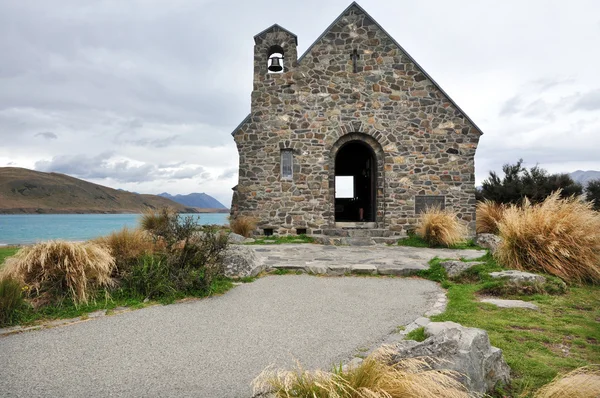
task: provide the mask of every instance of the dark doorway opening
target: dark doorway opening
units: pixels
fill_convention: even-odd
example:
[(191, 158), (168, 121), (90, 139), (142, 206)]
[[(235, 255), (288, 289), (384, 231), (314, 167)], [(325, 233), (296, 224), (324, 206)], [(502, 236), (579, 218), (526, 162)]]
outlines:
[(337, 152), (335, 160), (335, 220), (342, 222), (375, 222), (376, 182), (376, 161), (374, 152), (368, 145), (360, 141), (351, 141), (342, 146)]

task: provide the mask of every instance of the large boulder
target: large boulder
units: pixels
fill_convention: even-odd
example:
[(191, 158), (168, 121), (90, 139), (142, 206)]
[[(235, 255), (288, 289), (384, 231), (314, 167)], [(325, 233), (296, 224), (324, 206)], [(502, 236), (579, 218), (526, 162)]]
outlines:
[(499, 236), (492, 234), (485, 233), (483, 234), (478, 234), (476, 237), (475, 242), (478, 246), (483, 247), (489, 249), (492, 254), (496, 252), (498, 247), (502, 240)]
[(490, 276), (495, 279), (506, 279), (511, 283), (520, 286), (533, 283), (537, 283), (542, 284), (546, 282), (546, 278), (544, 276), (532, 273), (514, 270), (506, 270), (508, 271), (492, 272), (491, 271)]
[(434, 369), (446, 369), (455, 371), (462, 375), (460, 379), (470, 391), (481, 393), (491, 392), (498, 382), (508, 383), (510, 379), (510, 369), (502, 357), (502, 351), (490, 345), (487, 333), (483, 329), (465, 327), (453, 322), (431, 322), (425, 326), (425, 335), (429, 337), (422, 342), (410, 341), (399, 342), (396, 347), (397, 354), (393, 357), (395, 362), (405, 358), (420, 357), (427, 357), (432, 358), (431, 364)]
[(231, 232), (228, 236), (228, 242), (232, 244), (239, 244), (244, 243), (246, 239), (244, 236)]
[(223, 258), (224, 272), (226, 277), (235, 278), (253, 277), (257, 275), (266, 268), (264, 265), (258, 258), (255, 252), (251, 247), (242, 245), (229, 245)]

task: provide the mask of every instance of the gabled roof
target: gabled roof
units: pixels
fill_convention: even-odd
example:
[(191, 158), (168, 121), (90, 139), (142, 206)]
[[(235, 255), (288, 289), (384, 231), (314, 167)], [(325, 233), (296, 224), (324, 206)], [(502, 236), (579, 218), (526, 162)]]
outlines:
[[(456, 108), (481, 134), (483, 134), (482, 130), (477, 125), (462, 109), (419, 64), (390, 34), (355, 1), (353, 1), (325, 30), (308, 48), (298, 59), (298, 64), (300, 64), (303, 59), (311, 50), (341, 19), (347, 12), (353, 8), (355, 8), (372, 20), (375, 25), (386, 35), (390, 38), (390, 39), (408, 58), (432, 83)], [(276, 27), (284, 31), (289, 33), (295, 37), (297, 42), (297, 37), (292, 33), (276, 24), (256, 35), (255, 39), (265, 33)], [(235, 133), (244, 123), (250, 119), (251, 113), (232, 131), (231, 136), (235, 135)]]
[(255, 43), (256, 43), (256, 39), (259, 38), (265, 34), (270, 32), (277, 31), (282, 31), (287, 33), (294, 37), (296, 46), (298, 43), (297, 36), (293, 33), (277, 24), (275, 24), (255, 35), (254, 38)]

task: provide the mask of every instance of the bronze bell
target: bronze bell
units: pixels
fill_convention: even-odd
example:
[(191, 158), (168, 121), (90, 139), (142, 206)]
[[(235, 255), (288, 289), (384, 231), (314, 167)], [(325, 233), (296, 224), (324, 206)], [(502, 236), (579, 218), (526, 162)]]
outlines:
[(271, 60), (271, 64), (268, 68), (269, 71), (272, 72), (280, 72), (284, 69), (283, 68), (280, 63), (280, 59), (283, 59), (283, 57), (277, 57), (275, 56), (270, 58)]

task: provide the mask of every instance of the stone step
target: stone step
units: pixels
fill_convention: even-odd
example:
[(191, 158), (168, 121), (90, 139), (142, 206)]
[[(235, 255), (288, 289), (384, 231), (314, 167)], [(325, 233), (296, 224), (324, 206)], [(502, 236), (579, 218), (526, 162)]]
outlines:
[(395, 236), (397, 237), (373, 237), (372, 240), (377, 244), (389, 244), (391, 245), (396, 244), (401, 237), (399, 236)]
[(323, 234), (328, 236), (343, 237), (388, 237), (392, 235), (391, 231), (383, 229), (376, 229), (354, 228), (337, 228), (333, 229), (327, 229), (323, 230)]

